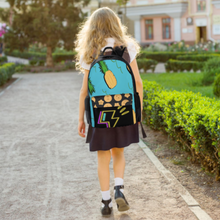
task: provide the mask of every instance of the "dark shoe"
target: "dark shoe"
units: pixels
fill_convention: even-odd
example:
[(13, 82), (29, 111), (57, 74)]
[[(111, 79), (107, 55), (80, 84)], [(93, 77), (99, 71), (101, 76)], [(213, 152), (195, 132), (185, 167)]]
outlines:
[(128, 203), (124, 195), (120, 190), (120, 189), (124, 189), (124, 186), (122, 185), (118, 186), (116, 186), (114, 187), (115, 191), (115, 198), (117, 205), (118, 211), (126, 211), (130, 208)]
[(103, 200), (103, 198), (101, 202), (106, 206), (102, 207), (101, 208), (101, 213), (102, 215), (107, 217), (111, 215), (112, 211), (112, 206), (110, 209), (109, 204), (112, 200), (111, 199), (111, 198), (108, 200)]

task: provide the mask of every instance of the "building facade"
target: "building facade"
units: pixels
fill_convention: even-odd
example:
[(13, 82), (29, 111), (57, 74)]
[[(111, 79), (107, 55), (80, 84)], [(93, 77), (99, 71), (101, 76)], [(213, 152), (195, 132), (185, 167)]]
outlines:
[[(127, 11), (126, 15), (134, 25), (134, 30), (133, 35), (142, 46), (156, 42), (161, 42), (161, 43), (178, 41), (183, 40), (190, 44), (202, 42), (206, 42), (208, 40), (220, 42), (220, 0), (131, 0), (127, 5)], [(121, 10), (125, 13), (125, 9)]]
[[(125, 23), (128, 27), (128, 32), (135, 37), (140, 44), (144, 46), (145, 45), (151, 44), (156, 42), (165, 43), (184, 40), (186, 43), (191, 44), (208, 41), (208, 40), (220, 42), (220, 0), (130, 0), (127, 4), (126, 9), (118, 5), (115, 0), (91, 0), (88, 6), (83, 9), (84, 12), (88, 12), (89, 16), (96, 8), (107, 6), (111, 8), (118, 14), (124, 24)], [(0, 7), (5, 8), (9, 7), (9, 4), (4, 0), (0, 0)]]

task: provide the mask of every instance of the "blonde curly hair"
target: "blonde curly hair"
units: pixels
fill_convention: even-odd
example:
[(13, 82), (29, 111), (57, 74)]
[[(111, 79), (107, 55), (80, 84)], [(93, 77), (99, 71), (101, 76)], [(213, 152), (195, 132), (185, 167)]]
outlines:
[[(93, 12), (91, 16), (87, 18), (87, 20), (80, 25), (80, 29), (75, 42), (75, 50), (77, 51), (76, 60), (76, 69), (79, 69), (82, 73), (84, 70), (80, 65), (80, 59), (82, 55), (84, 60), (87, 64), (91, 64), (99, 55), (101, 50), (107, 43), (105, 39), (110, 37), (115, 39), (115, 45), (122, 45), (127, 46), (128, 42), (132, 42), (136, 48), (137, 54), (140, 52), (140, 47), (134, 38), (127, 34), (127, 27), (122, 24), (120, 19), (114, 11), (107, 7), (102, 7)], [(97, 56), (93, 57), (93, 55), (94, 54)]]

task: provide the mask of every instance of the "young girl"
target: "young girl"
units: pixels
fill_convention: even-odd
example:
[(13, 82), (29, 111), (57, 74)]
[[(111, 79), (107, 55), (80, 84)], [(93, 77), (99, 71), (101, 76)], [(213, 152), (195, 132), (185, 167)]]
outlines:
[[(85, 106), (84, 101), (88, 93), (88, 77), (90, 66), (94, 59), (97, 59), (101, 50), (103, 51), (105, 47), (111, 46), (109, 47), (123, 46), (127, 48), (124, 53), (123, 57), (131, 66), (135, 79), (137, 92), (139, 93), (141, 102), (141, 110), (143, 105), (143, 88), (135, 56), (139, 53), (140, 47), (134, 39), (126, 34), (126, 28), (122, 25), (120, 20), (116, 13), (107, 7), (103, 7), (94, 12), (81, 27), (76, 40), (77, 61), (76, 66), (84, 73), (84, 77), (79, 99), (79, 112), (78, 133), (81, 137), (85, 137), (85, 125), (84, 118)], [(125, 166), (124, 147), (128, 146), (132, 143), (138, 143), (139, 139), (138, 124), (126, 126), (110, 128), (112, 129), (95, 128), (90, 125), (89, 126), (86, 143), (90, 143), (90, 151), (96, 151), (98, 159), (98, 176), (101, 189), (102, 199), (102, 203), (101, 212), (103, 216), (109, 216), (112, 212), (112, 203), (109, 186), (110, 177), (109, 164), (112, 156), (113, 160), (114, 180), (115, 180), (114, 195), (117, 205), (118, 211), (125, 211), (129, 209), (129, 205), (123, 193), (124, 185), (123, 179)]]

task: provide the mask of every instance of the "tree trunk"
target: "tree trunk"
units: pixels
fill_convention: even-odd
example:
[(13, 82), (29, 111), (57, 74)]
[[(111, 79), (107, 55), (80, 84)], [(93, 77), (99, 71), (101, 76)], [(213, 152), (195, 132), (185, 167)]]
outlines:
[(47, 67), (53, 67), (53, 61), (52, 54), (52, 50), (51, 46), (47, 46), (47, 52), (46, 63)]

